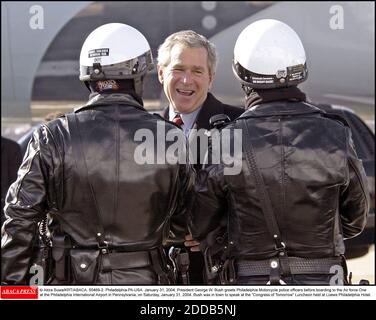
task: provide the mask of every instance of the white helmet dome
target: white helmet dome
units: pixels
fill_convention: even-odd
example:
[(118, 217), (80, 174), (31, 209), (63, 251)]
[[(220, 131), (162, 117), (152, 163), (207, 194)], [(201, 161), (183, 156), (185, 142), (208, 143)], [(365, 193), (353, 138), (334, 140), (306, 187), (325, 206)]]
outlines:
[(243, 84), (249, 87), (263, 89), (292, 86), (301, 83), (307, 78), (306, 57), (304, 48), (299, 37), (293, 29), (284, 23), (280, 21), (272, 19), (263, 19), (250, 24), (239, 35), (234, 48), (233, 69), (234, 73)]
[(111, 23), (100, 26), (90, 33), (83, 44), (80, 55), (80, 81), (111, 79), (133, 79), (142, 76), (149, 70), (153, 69), (153, 62), (151, 50), (148, 42), (144, 36), (136, 29), (128, 25), (120, 23)]

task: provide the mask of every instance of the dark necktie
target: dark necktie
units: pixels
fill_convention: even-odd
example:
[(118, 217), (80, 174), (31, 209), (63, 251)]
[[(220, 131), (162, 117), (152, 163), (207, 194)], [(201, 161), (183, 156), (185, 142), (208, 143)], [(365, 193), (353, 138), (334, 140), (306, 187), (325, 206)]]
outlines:
[(182, 119), (180, 115), (181, 114), (176, 114), (172, 121), (173, 122), (178, 125), (181, 126), (183, 123)]

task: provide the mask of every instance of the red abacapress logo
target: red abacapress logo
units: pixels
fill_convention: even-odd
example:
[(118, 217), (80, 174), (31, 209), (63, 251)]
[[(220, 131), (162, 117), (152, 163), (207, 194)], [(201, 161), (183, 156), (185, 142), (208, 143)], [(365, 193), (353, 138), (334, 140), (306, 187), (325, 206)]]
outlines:
[(38, 287), (34, 286), (2, 286), (1, 289), (1, 298), (4, 299), (37, 299), (38, 297)]

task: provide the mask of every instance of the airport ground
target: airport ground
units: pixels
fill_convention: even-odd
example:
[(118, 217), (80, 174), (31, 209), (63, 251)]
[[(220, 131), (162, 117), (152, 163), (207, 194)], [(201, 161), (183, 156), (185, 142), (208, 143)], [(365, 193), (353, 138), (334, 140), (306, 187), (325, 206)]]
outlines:
[(349, 272), (352, 272), (352, 284), (358, 284), (361, 279), (365, 279), (369, 281), (373, 286), (375, 283), (375, 245), (371, 245), (368, 251), (365, 255), (355, 258), (349, 259), (347, 261)]
[[(20, 122), (19, 119), (2, 119), (2, 127), (1, 131), (3, 136), (7, 137), (14, 140), (18, 140), (25, 132), (29, 130), (32, 125), (40, 123), (44, 121), (45, 116), (52, 112), (59, 111), (63, 113), (71, 112), (76, 108), (86, 103), (86, 101), (76, 100), (70, 101), (33, 101), (31, 104), (31, 120)], [(366, 122), (373, 132), (375, 132), (375, 113), (374, 109), (366, 108), (353, 108), (356, 113)], [(160, 113), (166, 104), (162, 99), (144, 99), (144, 107), (152, 112)]]

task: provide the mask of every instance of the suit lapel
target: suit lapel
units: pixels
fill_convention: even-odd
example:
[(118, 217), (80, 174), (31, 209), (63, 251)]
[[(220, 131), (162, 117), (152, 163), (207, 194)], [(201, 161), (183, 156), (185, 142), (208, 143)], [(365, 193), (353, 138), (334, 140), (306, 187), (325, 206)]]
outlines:
[(208, 93), (207, 97), (198, 115), (195, 123), (196, 127), (198, 130), (202, 128), (206, 129), (210, 129), (209, 124), (209, 120), (212, 116), (217, 114), (224, 113), (224, 108), (222, 103), (215, 98), (214, 97), (211, 93)]

